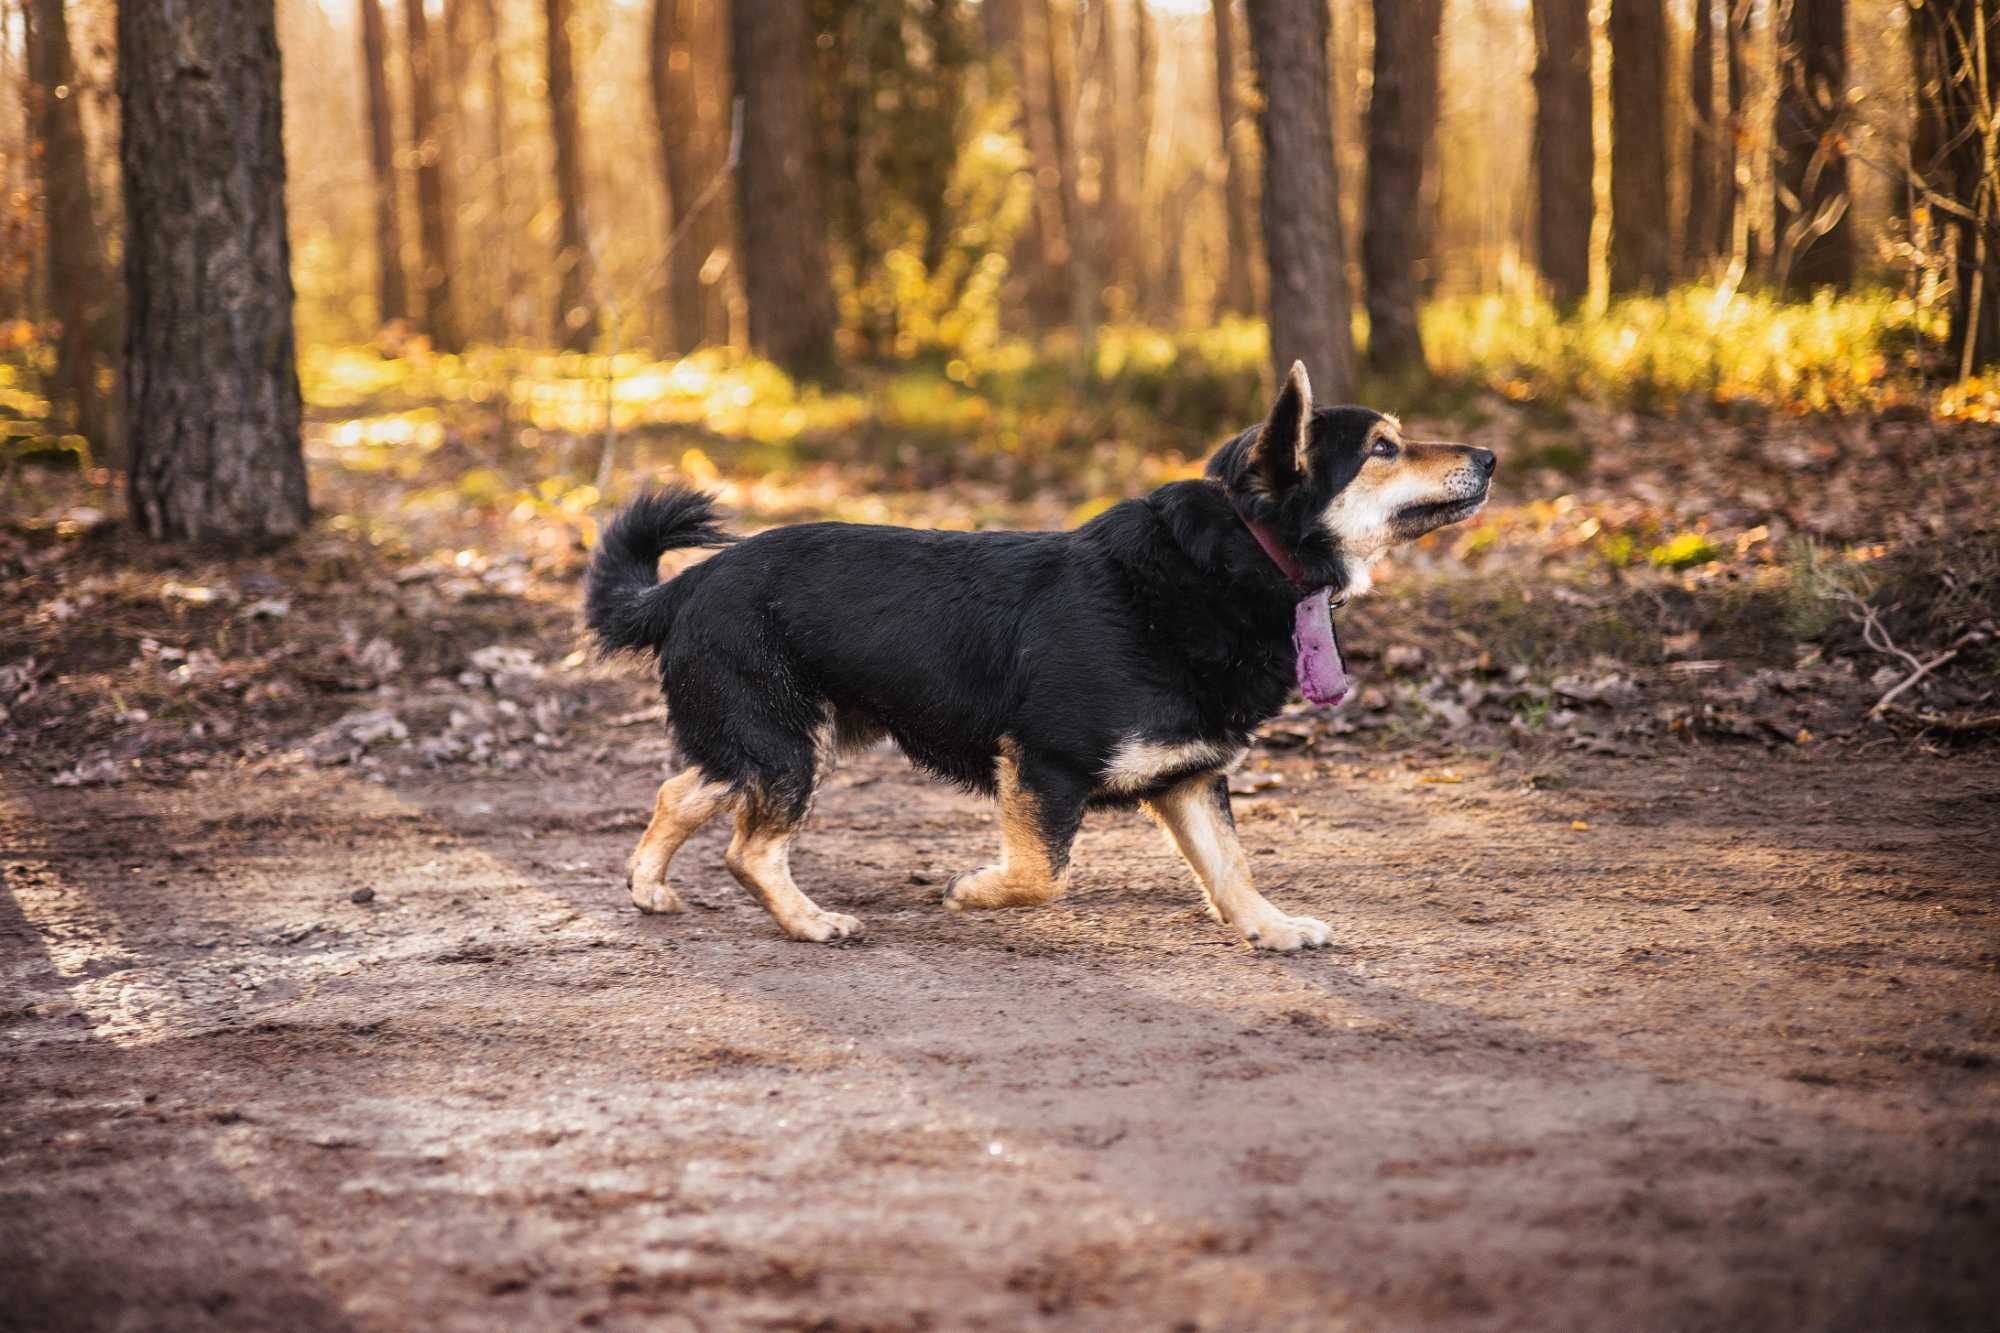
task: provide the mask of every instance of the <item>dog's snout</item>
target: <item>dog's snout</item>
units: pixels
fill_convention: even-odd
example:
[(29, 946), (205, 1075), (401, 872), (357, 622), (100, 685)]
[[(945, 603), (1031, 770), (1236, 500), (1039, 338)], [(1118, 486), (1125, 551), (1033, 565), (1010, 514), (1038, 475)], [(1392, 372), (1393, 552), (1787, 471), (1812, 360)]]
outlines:
[(1490, 478), (1496, 470), (1497, 458), (1493, 451), (1485, 448), (1475, 447), (1470, 450), (1472, 462), (1486, 477)]

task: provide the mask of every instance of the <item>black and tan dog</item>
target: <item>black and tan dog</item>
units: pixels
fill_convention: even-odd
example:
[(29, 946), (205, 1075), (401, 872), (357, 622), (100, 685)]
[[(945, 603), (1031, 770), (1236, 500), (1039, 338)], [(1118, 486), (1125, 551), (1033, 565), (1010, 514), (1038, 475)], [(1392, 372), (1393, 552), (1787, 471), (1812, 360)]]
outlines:
[[(821, 909), (792, 882), (788, 847), (837, 753), (888, 736), (921, 768), (1000, 802), (1001, 860), (953, 881), (944, 900), (954, 910), (1044, 903), (1064, 892), (1072, 840), (1088, 807), (1144, 805), (1166, 827), (1202, 885), (1211, 913), (1259, 948), (1290, 951), (1327, 942), (1324, 923), (1282, 913), (1256, 891), (1233, 824), (1225, 775), (1294, 686), (1302, 597), (1327, 589), (1343, 598), (1368, 586), (1370, 565), (1391, 545), (1471, 515), (1484, 503), (1495, 460), (1484, 448), (1404, 441), (1396, 420), (1358, 407), (1314, 408), (1304, 367), (1295, 365), (1267, 420), (1220, 447), (1202, 480), (1178, 482), (1117, 505), (1075, 531), (963, 533), (825, 523), (790, 526), (736, 542), (719, 529), (709, 496), (676, 488), (639, 499), (609, 526), (588, 576), (587, 621), (606, 647), (656, 653), (673, 732), (688, 766), (661, 786), (651, 822), (628, 863), (632, 900), (648, 913), (682, 910), (666, 875), (672, 855), (703, 822), (728, 809), (736, 820), (726, 864), (794, 939), (839, 940), (861, 930), (856, 919)], [(656, 564), (665, 550), (701, 546), (729, 548), (662, 584)]]

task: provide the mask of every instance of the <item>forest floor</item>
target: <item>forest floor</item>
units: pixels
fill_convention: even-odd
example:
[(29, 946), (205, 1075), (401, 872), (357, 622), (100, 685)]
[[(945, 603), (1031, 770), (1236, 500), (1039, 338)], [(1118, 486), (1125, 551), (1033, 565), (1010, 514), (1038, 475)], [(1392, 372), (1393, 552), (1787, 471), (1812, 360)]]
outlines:
[[(669, 754), (645, 669), (578, 652), (576, 575), (597, 494), (449, 427), (407, 469), (358, 450), (350, 416), (315, 421), (315, 488), (329, 519), (284, 553), (224, 560), (151, 551), (116, 526), (116, 494), (50, 473), (13, 479), (0, 548), (0, 1328), (940, 1327), (1969, 1328), (2000, 1301), (2000, 752), (1993, 749), (1994, 433), (1921, 422), (1801, 418), (1742, 424), (1583, 416), (1566, 425), (1495, 410), (1439, 426), (1501, 447), (1503, 499), (1475, 526), (1405, 555), (1342, 629), (1362, 693), (1341, 713), (1288, 712), (1237, 775), (1239, 823), (1269, 896), (1334, 925), (1334, 948), (1298, 958), (1251, 954), (1203, 917), (1187, 871), (1139, 816), (1088, 820), (1069, 897), (1040, 910), (960, 917), (938, 907), (947, 878), (990, 857), (991, 811), (872, 751), (830, 781), (794, 862), (803, 886), (868, 929), (843, 948), (789, 943), (721, 868), (722, 828), (704, 829), (676, 862), (686, 917), (635, 915), (621, 873)], [(1063, 524), (1107, 489), (1069, 472), (960, 470), (919, 450), (809, 456), (764, 471), (726, 439), (639, 435), (619, 470), (713, 479), (749, 526), (827, 512), (916, 522)]]

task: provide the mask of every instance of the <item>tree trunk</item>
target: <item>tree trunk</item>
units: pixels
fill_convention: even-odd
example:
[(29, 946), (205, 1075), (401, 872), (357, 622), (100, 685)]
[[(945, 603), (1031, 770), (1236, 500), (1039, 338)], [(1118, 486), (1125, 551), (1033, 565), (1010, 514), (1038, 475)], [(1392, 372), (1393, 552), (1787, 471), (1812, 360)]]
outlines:
[(1248, 0), (1252, 52), (1264, 101), (1259, 120), (1264, 153), (1263, 227), (1270, 277), (1270, 348), (1273, 367), (1281, 383), (1294, 359), (1304, 362), (1325, 401), (1343, 401), (1353, 385), (1353, 355), (1329, 101), (1327, 0)]
[(1252, 185), (1237, 131), (1240, 110), (1237, 36), (1232, 0), (1212, 0), (1217, 106), (1221, 150), (1225, 168), (1226, 274), (1218, 303), (1224, 312), (1248, 316), (1256, 314), (1253, 261)]
[(433, 74), (433, 54), (424, 0), (405, 0), (406, 53), (409, 76), (411, 143), (416, 163), (417, 197), (422, 267), (417, 285), (422, 297), (424, 331), (439, 350), (458, 351), (463, 345), (453, 297), (453, 256), (450, 241), (449, 208), (438, 129)]
[(559, 346), (571, 351), (588, 351), (598, 333), (598, 318), (593, 299), (593, 269), (584, 217), (584, 194), (574, 71), (569, 34), (570, 0), (546, 0), (546, 79), (554, 153), (554, 185), (559, 217), (555, 263), (558, 289), (554, 325)]
[(1744, 157), (1743, 150), (1747, 132), (1746, 105), (1747, 99), (1746, 56), (1751, 40), (1750, 26), (1756, 0), (1725, 0), (1725, 63), (1727, 94), (1727, 118), (1720, 147), (1717, 175), (1719, 186), (1717, 236), (1717, 252), (1733, 260), (1748, 249), (1747, 234), (1740, 246), (1736, 235), (1743, 191)]
[(1377, 369), (1398, 373), (1424, 370), (1425, 362), (1418, 317), (1421, 190), (1436, 110), (1420, 100), (1435, 97), (1442, 0), (1375, 0), (1374, 81), (1367, 116), (1368, 153), (1362, 255), (1370, 333), (1368, 362)]
[(117, 15), (128, 297), (125, 388), (132, 518), (149, 537), (253, 545), (295, 536), (308, 522), (306, 475), (300, 445), (300, 393), (295, 362), (278, 53), (272, 0), (207, 0), (200, 4), (121, 3)]
[(1935, 194), (1930, 210), (1948, 236), (1954, 259), (1949, 338), (1954, 373), (1962, 377), (2000, 363), (2000, 196), (2000, 53), (2000, 7), (1991, 0), (1928, 0), (1910, 10), (1919, 76), (1934, 71), (1934, 83), (1919, 89), (1918, 107), (1935, 117), (1936, 165), (1927, 175), (1926, 187)]
[(1051, 81), (1041, 73), (1048, 53), (1046, 40), (1035, 40), (1029, 24), (1029, 0), (981, 0), (989, 57), (998, 81), (1018, 101), (1020, 130), (1027, 151), (1033, 191), (1032, 227), (1016, 242), (1016, 258), (1024, 276), (1024, 301), (1031, 325), (1044, 326), (1061, 322), (1071, 253), (1063, 201), (1063, 167), (1048, 99)]
[(834, 306), (827, 263), (821, 190), (813, 170), (812, 33), (808, 8), (796, 0), (734, 0), (730, 7), (731, 66), (743, 107), (742, 156), (737, 179), (743, 274), (751, 347), (794, 376), (821, 376), (833, 369)]
[(1848, 88), (1845, 30), (1845, 0), (1781, 0), (1776, 50), (1778, 86), (1772, 145), (1774, 186), (1773, 258), (1776, 281), (1786, 295), (1804, 296), (1821, 286), (1848, 287), (1854, 278), (1855, 260), (1844, 127)]
[(1714, 41), (1713, 8), (1716, 0), (1695, 0), (1688, 73), (1690, 113), (1686, 155), (1687, 195), (1683, 242), (1686, 271), (1696, 273), (1718, 252), (1716, 164), (1719, 158), (1719, 134), (1714, 95)]
[(667, 199), (666, 289), (670, 328), (670, 350), (683, 356), (703, 342), (704, 328), (700, 274), (707, 250), (701, 243), (707, 230), (694, 210), (700, 206), (707, 174), (697, 160), (698, 113), (690, 26), (686, 12), (691, 0), (654, 0), (650, 75)]
[(1590, 281), (1590, 247), (1595, 205), (1593, 177), (1595, 165), (1589, 0), (1533, 0), (1536, 58), (1533, 76), (1536, 104), (1533, 135), (1536, 222), (1535, 232), (1538, 263), (1555, 305), (1568, 311), (1588, 296)]
[(1162, 300), (1157, 265), (1154, 260), (1158, 229), (1150, 224), (1158, 215), (1152, 204), (1154, 173), (1151, 152), (1157, 100), (1157, 48), (1151, 12), (1145, 0), (1133, 0), (1130, 7), (1134, 82), (1130, 137), (1133, 159), (1128, 197), (1132, 211), (1130, 239), (1135, 304), (1140, 318), (1152, 323), (1174, 314)]
[(97, 380), (103, 356), (99, 337), (105, 277), (90, 194), (86, 150), (79, 112), (81, 90), (76, 83), (63, 0), (35, 0), (24, 12), (28, 20), (27, 49), (42, 193), (50, 305), (60, 328), (50, 399), (69, 406), (71, 427), (100, 451), (110, 446), (105, 418), (106, 405)]
[(1058, 10), (1052, 0), (1034, 0), (1043, 51), (1044, 102), (1057, 181), (1066, 251), (1063, 257), (1067, 275), (1068, 321), (1088, 346), (1095, 338), (1096, 307), (1094, 260), (1078, 195), (1079, 156), (1075, 123), (1072, 118), (1074, 77), (1069, 9)]
[(486, 240), (488, 271), (494, 280), (491, 337), (502, 344), (512, 338), (516, 307), (519, 301), (519, 273), (515, 260), (513, 219), (508, 187), (509, 101), (505, 75), (504, 40), (497, 0), (478, 0), (481, 28), (485, 43), (484, 81), (487, 97), (486, 169), (490, 179), (490, 229)]
[(1125, 158), (1122, 141), (1126, 137), (1129, 102), (1122, 84), (1116, 11), (1110, 0), (1100, 0), (1087, 8), (1082, 39), (1080, 77), (1087, 77), (1096, 85), (1091, 130), (1097, 162), (1098, 196), (1095, 207), (1093, 252), (1101, 267), (1102, 282), (1132, 292), (1130, 217), (1125, 189)]
[(394, 149), (393, 112), (387, 83), (386, 50), (387, 34), (379, 0), (359, 0), (362, 37), (362, 59), (367, 103), (377, 276), (378, 322), (383, 325), (409, 318), (409, 309), (404, 277)]
[(1608, 260), (1611, 295), (1664, 292), (1672, 278), (1665, 69), (1667, 39), (1663, 0), (1611, 0), (1608, 25), (1611, 53), (1611, 232)]
[(935, 276), (945, 257), (952, 225), (951, 177), (958, 150), (956, 129), (964, 102), (964, 77), (968, 48), (959, 0), (932, 0), (924, 21), (929, 43), (936, 97), (935, 109), (945, 132), (927, 137), (921, 146), (925, 164), (918, 174), (917, 202), (924, 225), (922, 257), (926, 274)]

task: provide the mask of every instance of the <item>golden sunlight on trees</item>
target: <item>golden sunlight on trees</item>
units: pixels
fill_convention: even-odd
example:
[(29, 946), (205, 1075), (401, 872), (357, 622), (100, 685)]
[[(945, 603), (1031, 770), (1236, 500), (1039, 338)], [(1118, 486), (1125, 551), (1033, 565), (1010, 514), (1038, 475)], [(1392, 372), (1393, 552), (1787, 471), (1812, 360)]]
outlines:
[[(1960, 398), (2000, 356), (1990, 6), (1977, 0), (1332, 0), (1270, 5), (1214, 0), (269, 0), (281, 49), (294, 319), (306, 346), (374, 344), (384, 356), (453, 354), (479, 346), (766, 357), (804, 378), (927, 366), (960, 387), (1018, 358), (1054, 357), (1078, 384), (1098, 376), (1112, 330), (1269, 332), (1262, 365), (1306, 359), (1323, 394), (1423, 383), (1488, 335), (1449, 312), (1551, 307), (1572, 340), (1627, 300), (1710, 289), (1718, 328), (1750, 299), (1813, 302), (1825, 291), (1890, 297), (1912, 331), (1844, 374)], [(117, 276), (140, 252), (119, 154), (115, 0), (23, 0), (0, 9), (0, 73), (25, 115), (0, 119), (3, 348), (31, 401), (10, 447), (109, 461), (146, 426), (117, 414), (132, 296)], [(1504, 391), (1521, 396), (1565, 371), (1510, 363)], [(1723, 346), (1720, 358), (1758, 364), (1762, 351)], [(1510, 347), (1531, 340), (1540, 312), (1511, 331)]]

